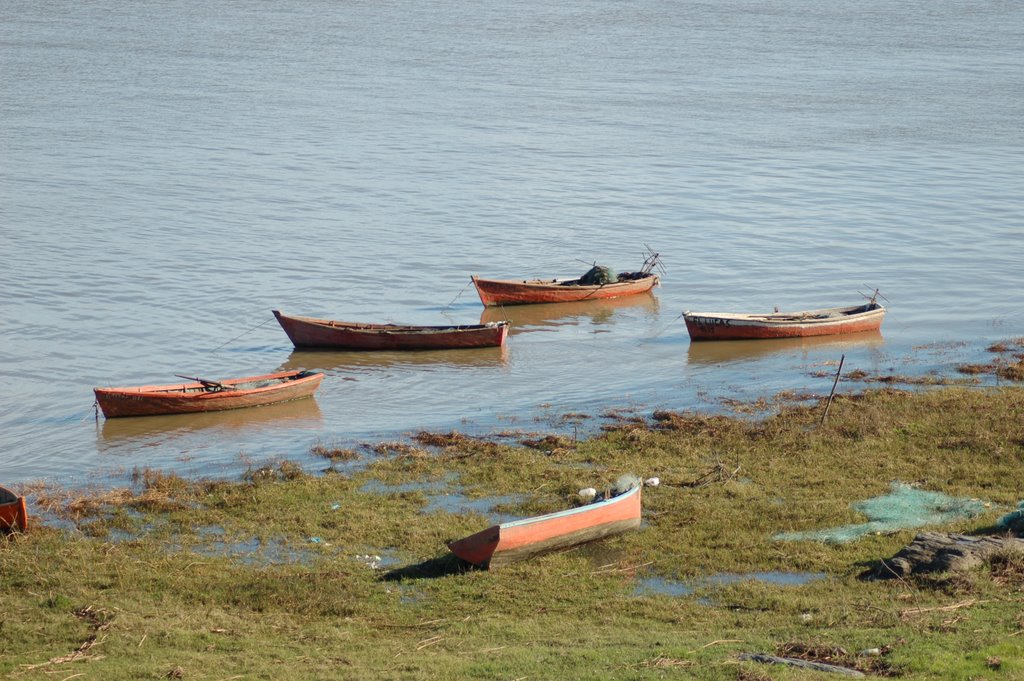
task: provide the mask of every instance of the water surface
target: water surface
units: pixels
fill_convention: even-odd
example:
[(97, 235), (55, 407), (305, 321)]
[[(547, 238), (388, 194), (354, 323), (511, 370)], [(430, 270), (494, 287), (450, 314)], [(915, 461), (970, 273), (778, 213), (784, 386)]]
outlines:
[[(235, 475), (254, 460), (284, 456), (309, 463), (312, 443), (387, 440), (416, 430), (542, 428), (563, 414), (714, 406), (720, 397), (750, 399), (784, 390), (826, 393), (832, 384), (819, 374), (845, 354), (849, 370), (924, 374), (955, 362), (984, 359), (988, 342), (1024, 334), (1024, 127), (1024, 4), (946, 0), (836, 4), (802, 1), (432, 3), (236, 2), (0, 2), (0, 370), (8, 388), (0, 399), (0, 479), (11, 482), (41, 477), (76, 482), (142, 465), (193, 474)], [(661, 252), (668, 272), (652, 296), (607, 304), (500, 311), (516, 324), (504, 350), (413, 355), (296, 352), (273, 320), (270, 309), (341, 320), (435, 324), (491, 321), (467, 285), (470, 277), (578, 276), (596, 262), (624, 271), (640, 266), (645, 243)], [(263, 374), (282, 368), (322, 369), (329, 374), (315, 401), (229, 414), (110, 423), (94, 419), (92, 387), (168, 382), (175, 373), (217, 378)], [(760, 311), (853, 305), (878, 286), (891, 308), (879, 338), (773, 345), (691, 346), (679, 315), (684, 310)]]

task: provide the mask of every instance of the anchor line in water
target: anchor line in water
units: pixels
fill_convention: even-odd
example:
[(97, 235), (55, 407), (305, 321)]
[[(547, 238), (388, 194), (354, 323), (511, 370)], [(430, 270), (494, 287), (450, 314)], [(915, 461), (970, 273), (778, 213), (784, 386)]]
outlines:
[[(272, 317), (244, 331), (237, 336), (228, 340), (214, 348), (211, 352), (215, 352), (238, 339), (263, 326), (274, 320), (274, 318)], [(315, 287), (309, 286), (302, 289), (291, 294), (288, 298), (289, 301), (297, 296), (310, 290)]]
[(226, 345), (246, 335), (254, 330), (259, 328), (267, 324), (271, 321), (273, 321), (273, 317), (259, 324), (248, 329), (241, 334), (237, 336), (226, 341), (212, 350), (211, 352), (215, 352), (222, 348)]
[(472, 283), (472, 278), (469, 283), (465, 285), (461, 291), (446, 305), (442, 309), (442, 311), (446, 310), (452, 306), (462, 295)]
[(683, 317), (685, 312), (681, 313), (667, 324), (663, 328), (653, 335), (640, 341), (641, 344), (655, 339), (671, 327), (674, 322)]

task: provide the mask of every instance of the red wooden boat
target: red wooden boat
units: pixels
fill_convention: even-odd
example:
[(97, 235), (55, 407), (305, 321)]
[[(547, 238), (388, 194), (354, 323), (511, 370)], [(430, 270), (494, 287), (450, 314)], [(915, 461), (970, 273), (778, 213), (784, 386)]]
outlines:
[(94, 388), (97, 402), (107, 418), (120, 417), (206, 412), (267, 405), (311, 396), (321, 384), (325, 374), (306, 371), (285, 371), (266, 375), (214, 381), (195, 378), (192, 383), (132, 387)]
[(437, 326), (428, 326), (358, 323), (286, 315), (275, 309), (274, 315), (296, 348), (316, 348), (348, 350), (418, 350), (457, 349), (495, 347), (503, 345), (508, 334), (509, 321), (497, 321), (484, 324)]
[(724, 340), (747, 339), (790, 338), (879, 331), (886, 311), (882, 305), (872, 300), (865, 305), (794, 312), (778, 312), (763, 314), (737, 314), (727, 313), (685, 312), (684, 318), (688, 332), (692, 340)]
[(579, 279), (519, 280), (504, 280), (484, 279), (473, 275), (471, 278), (482, 303), (486, 306), (576, 302), (614, 298), (645, 293), (657, 286), (660, 280), (655, 274), (648, 272), (634, 274), (615, 282), (599, 285), (585, 285), (579, 283)]
[(20, 497), (4, 487), (0, 486), (0, 531), (18, 531), (24, 533), (28, 528), (28, 517), (26, 501), (24, 497)]
[(449, 549), (461, 559), (478, 566), (492, 569), (539, 554), (567, 548), (639, 527), (641, 520), (641, 484), (638, 480), (631, 488), (621, 494), (590, 504), (550, 514), (495, 525), (474, 534), (448, 544)]

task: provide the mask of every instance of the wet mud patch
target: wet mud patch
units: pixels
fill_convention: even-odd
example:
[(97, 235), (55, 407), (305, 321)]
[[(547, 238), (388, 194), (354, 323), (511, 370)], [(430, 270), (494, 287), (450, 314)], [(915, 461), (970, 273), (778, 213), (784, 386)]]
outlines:
[(991, 362), (978, 364), (962, 364), (957, 366), (957, 371), (963, 374), (972, 375), (990, 375), (1000, 379), (1018, 382), (1024, 381), (1024, 338), (1016, 338), (1006, 341), (998, 342), (988, 347), (987, 351), (997, 355)]
[(524, 446), (538, 450), (550, 455), (556, 455), (575, 448), (577, 441), (558, 435), (548, 435), (544, 437), (535, 439), (524, 439), (519, 442)]
[(464, 445), (473, 441), (474, 439), (456, 431), (451, 431), (447, 433), (441, 433), (421, 431), (413, 435), (413, 440), (422, 445), (441, 449), (456, 446)]
[[(889, 385), (938, 386), (973, 385), (980, 381), (970, 379), (945, 376), (936, 373), (920, 375), (896, 374), (873, 374), (860, 369), (855, 369), (841, 375), (840, 382), (851, 381)], [(810, 375), (817, 377), (835, 376), (830, 372), (814, 372)]]
[(354, 450), (335, 445), (326, 444), (318, 441), (310, 447), (310, 453), (314, 456), (328, 460), (333, 463), (342, 462), (350, 462), (360, 459), (359, 453)]

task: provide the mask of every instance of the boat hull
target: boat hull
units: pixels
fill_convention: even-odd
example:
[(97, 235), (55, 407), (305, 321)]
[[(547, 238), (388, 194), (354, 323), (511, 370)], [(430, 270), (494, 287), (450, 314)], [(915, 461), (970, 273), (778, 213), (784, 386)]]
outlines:
[(641, 522), (641, 486), (637, 485), (621, 495), (596, 503), (555, 513), (493, 526), (447, 545), (457, 557), (478, 566), (493, 569), (540, 554), (564, 549), (637, 528)]
[(777, 313), (757, 315), (747, 314), (685, 312), (684, 317), (687, 330), (692, 340), (726, 340), (792, 338), (822, 336), (879, 331), (886, 312), (885, 308), (877, 304), (789, 313)]
[(27, 506), (25, 498), (16, 495), (5, 487), (0, 487), (0, 532), (16, 531), (24, 533), (28, 528), (28, 517)]
[(501, 321), (484, 324), (453, 326), (422, 326), (379, 324), (364, 324), (286, 315), (274, 309), (273, 313), (293, 344), (298, 349), (326, 349), (366, 351), (464, 349), (490, 347), (499, 347), (505, 343), (509, 329), (509, 322)]
[(258, 376), (224, 380), (221, 384), (233, 389), (210, 391), (200, 382), (166, 385), (93, 389), (97, 401), (106, 418), (194, 413), (263, 406), (312, 396), (321, 384), (325, 374), (300, 371), (290, 371)]
[(482, 279), (473, 275), (472, 280), (482, 303), (486, 306), (579, 302), (589, 300), (607, 299), (640, 294), (651, 291), (660, 282), (656, 275), (650, 274), (634, 279), (602, 285), (584, 285), (560, 283), (556, 280), (500, 280)]

